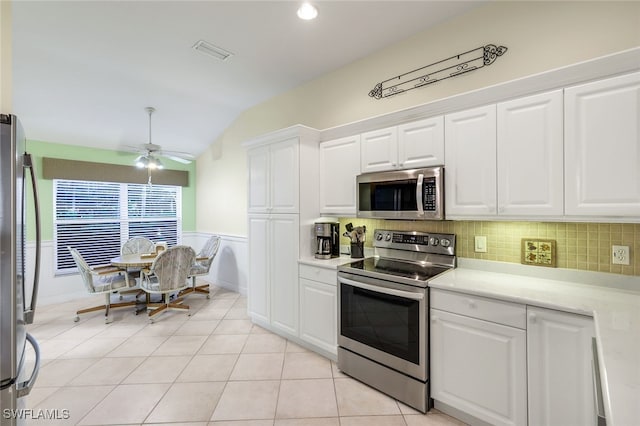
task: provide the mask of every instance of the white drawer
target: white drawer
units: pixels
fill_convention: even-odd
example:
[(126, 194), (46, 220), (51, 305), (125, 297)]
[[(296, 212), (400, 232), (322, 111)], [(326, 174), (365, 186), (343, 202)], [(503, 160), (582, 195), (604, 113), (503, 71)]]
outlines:
[(328, 284), (335, 286), (337, 285), (337, 269), (329, 269), (325, 268), (315, 267), (309, 265), (299, 264), (299, 276), (303, 278)]
[(483, 320), (489, 321), (522, 329), (526, 329), (526, 305), (514, 303), (462, 293), (430, 288), (430, 306), (433, 308)]

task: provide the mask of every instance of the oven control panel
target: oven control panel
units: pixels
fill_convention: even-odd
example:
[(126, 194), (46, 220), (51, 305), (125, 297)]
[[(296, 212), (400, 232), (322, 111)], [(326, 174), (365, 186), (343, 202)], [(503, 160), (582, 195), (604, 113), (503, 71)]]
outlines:
[(403, 231), (383, 230), (375, 229), (374, 236), (373, 247), (388, 248), (442, 254), (455, 255), (455, 234), (426, 233), (414, 231)]

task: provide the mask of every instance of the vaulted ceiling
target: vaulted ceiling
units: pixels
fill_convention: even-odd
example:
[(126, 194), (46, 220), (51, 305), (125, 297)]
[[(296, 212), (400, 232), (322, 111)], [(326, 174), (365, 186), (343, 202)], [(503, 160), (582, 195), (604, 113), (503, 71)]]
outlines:
[[(296, 15), (300, 1), (35, 1), (18, 0), (13, 2), (13, 109), (21, 119), (29, 139), (114, 149), (147, 142), (149, 125), (145, 107), (154, 106), (152, 140), (167, 150), (183, 151), (197, 155), (207, 148), (243, 110), (323, 74), (339, 68), (478, 5), (479, 1), (316, 1), (320, 16), (312, 21), (299, 20)], [(234, 54), (224, 62), (191, 49), (201, 38)]]

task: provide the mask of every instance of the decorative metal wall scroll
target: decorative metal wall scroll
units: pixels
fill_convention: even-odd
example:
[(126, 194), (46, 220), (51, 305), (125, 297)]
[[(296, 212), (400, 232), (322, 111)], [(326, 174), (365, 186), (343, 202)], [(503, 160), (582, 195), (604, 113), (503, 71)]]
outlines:
[(507, 47), (489, 44), (484, 46), (462, 53), (389, 79), (379, 83), (369, 92), (369, 96), (379, 99), (399, 94), (407, 91), (466, 73), (492, 64), (498, 57), (503, 55), (507, 51)]

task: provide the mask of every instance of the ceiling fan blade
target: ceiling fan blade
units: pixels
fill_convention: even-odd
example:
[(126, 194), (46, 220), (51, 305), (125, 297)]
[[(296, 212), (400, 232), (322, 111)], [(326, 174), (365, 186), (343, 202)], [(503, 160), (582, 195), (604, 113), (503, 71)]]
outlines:
[(159, 155), (187, 164), (194, 160), (195, 160), (195, 156), (189, 153), (176, 151), (168, 151), (162, 150), (155, 152)]
[(145, 153), (146, 151), (147, 150), (139, 146), (127, 145), (125, 145), (120, 147), (119, 151), (130, 153)]

